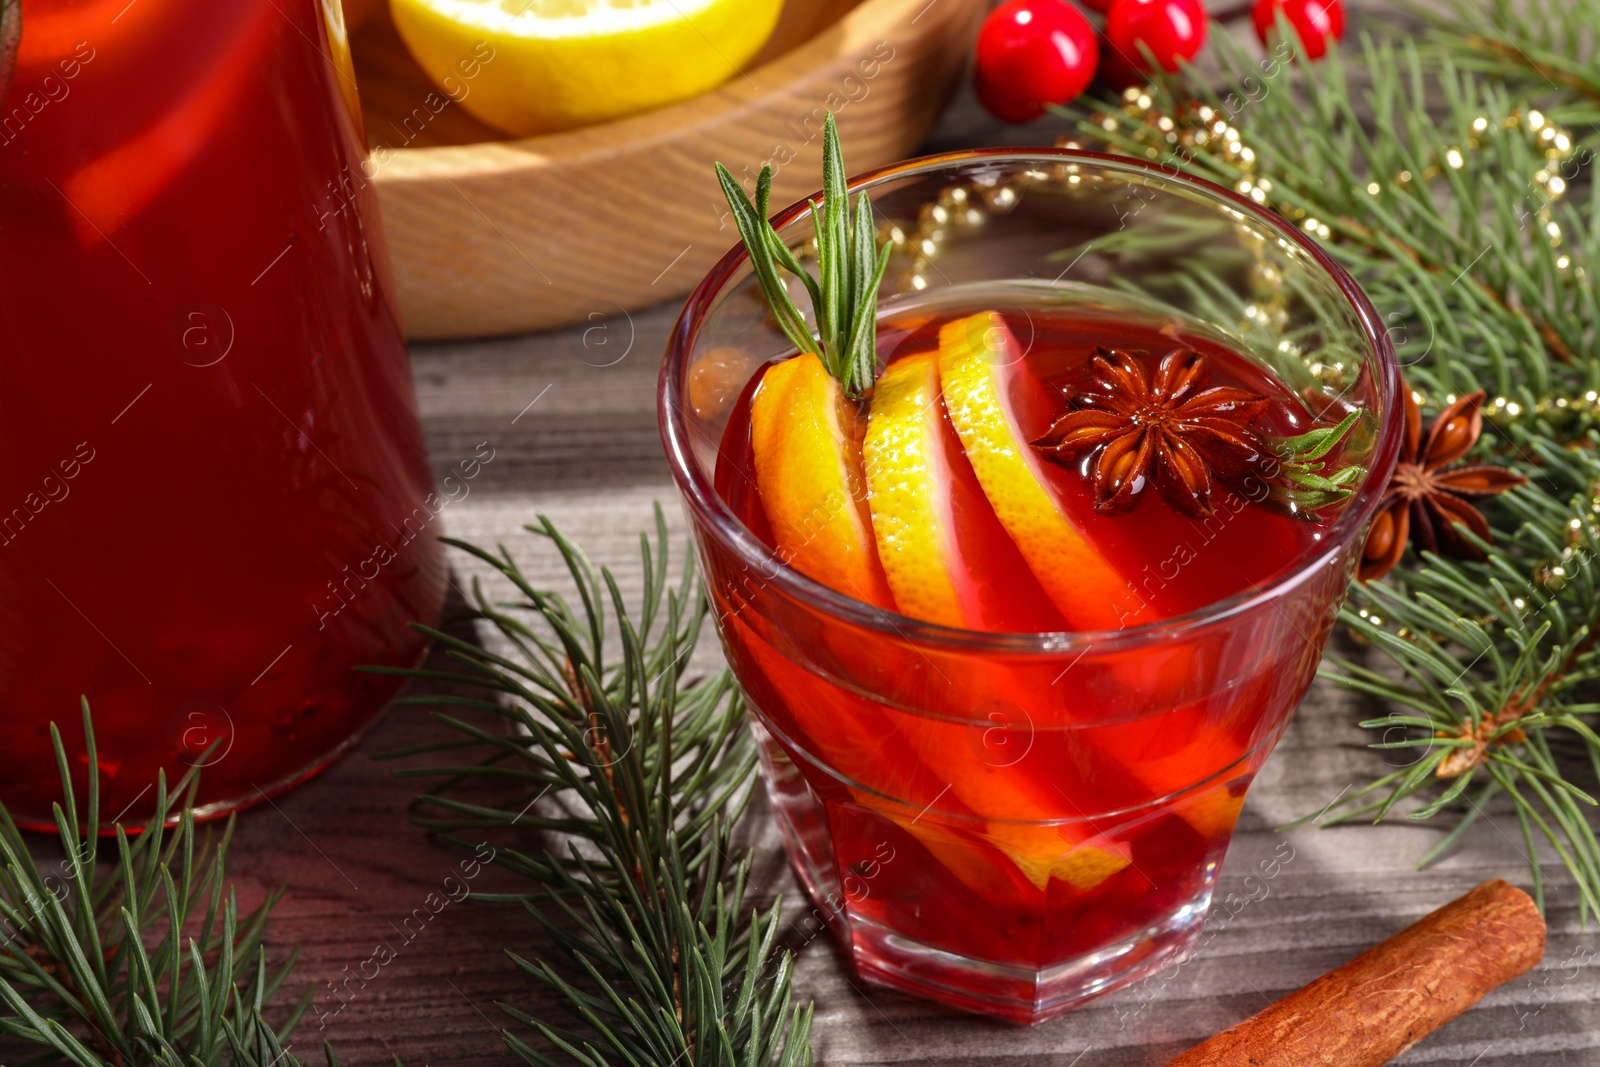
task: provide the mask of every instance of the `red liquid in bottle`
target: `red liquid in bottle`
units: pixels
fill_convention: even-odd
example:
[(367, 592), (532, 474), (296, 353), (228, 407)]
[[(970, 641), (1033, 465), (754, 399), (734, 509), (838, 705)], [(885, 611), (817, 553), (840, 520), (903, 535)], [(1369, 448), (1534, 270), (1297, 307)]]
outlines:
[(0, 423), (0, 797), (22, 823), (49, 825), (49, 803), (60, 795), (47, 726), (59, 722), (77, 773), (85, 771), (77, 697), (87, 694), (95, 716), (107, 815), (146, 816), (158, 767), (172, 777), (204, 758), (201, 802), (218, 810), (257, 800), (322, 766), (376, 716), (397, 682), (355, 672), (359, 664), (410, 664), (423, 644), (406, 626), (438, 611), (444, 577), (429, 473), (369, 179), (336, 1), (287, 0), (24, 0), (22, 50), (0, 122), (0, 332), (8, 351)]
[[(935, 642), (907, 648), (908, 621), (874, 629), (795, 603), (707, 548), (714, 608), (729, 657), (754, 706), (770, 787), (793, 858), (824, 913), (852, 941), (858, 966), (871, 977), (966, 1006), (1030, 1021), (1052, 1013), (1052, 981), (1081, 994), (1101, 966), (1108, 979), (1191, 937), (1251, 779), (1313, 676), (1343, 578), (1326, 568), (1281, 604), (1241, 613), (1236, 624), (1052, 657), (942, 648)], [(1135, 623), (1155, 625), (1274, 584), (1314, 552), (1327, 526), (1266, 502), (1265, 481), (1219, 490), (1210, 519), (1195, 519), (1172, 506), (1153, 486), (1127, 514), (1100, 514), (1084, 470), (1046, 464), (1048, 487), (1087, 540), (1124, 580)], [(1150, 373), (1163, 354), (1186, 345), (1207, 358), (1208, 386), (1232, 385), (1272, 398), (1254, 429), (1277, 437), (1303, 433), (1318, 423), (1274, 376), (1213, 339), (1122, 312), (1037, 308), (1002, 313), (1050, 410), (1017, 412), (1028, 441), (1068, 408), (1062, 389), (1087, 387), (1096, 346), (1139, 352)], [(1052, 602), (1019, 550), (991, 532), (985, 549), (971, 554), (974, 580), (1016, 630), (1047, 632), (1071, 628), (1070, 608)], [(775, 543), (756, 484), (749, 424), (754, 382), (736, 404), (721, 445), (716, 488), (747, 527), (770, 545)], [(978, 307), (886, 323), (878, 347), (888, 361), (937, 348), (941, 325)], [(951, 465), (958, 521), (999, 528), (971, 471)], [(994, 965), (983, 978), (939, 962), (941, 951)]]

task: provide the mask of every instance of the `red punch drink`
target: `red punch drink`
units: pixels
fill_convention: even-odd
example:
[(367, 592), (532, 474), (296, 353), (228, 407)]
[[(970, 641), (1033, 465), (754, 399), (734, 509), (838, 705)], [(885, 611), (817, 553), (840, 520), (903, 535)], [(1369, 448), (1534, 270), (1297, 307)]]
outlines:
[[(759, 622), (768, 589), (752, 583), (712, 589), (730, 656), (758, 715), (769, 763), (800, 823), (831, 837), (831, 882), (863, 890), (847, 910), (853, 932), (892, 931), (926, 946), (1010, 967), (1049, 968), (1133, 939), (1206, 890), (1253, 775), (1312, 677), (1330, 615), (1278, 618), (1227, 650), (1239, 666), (1220, 692), (1195, 688), (1218, 646), (1175, 639), (1136, 655), (1061, 666), (1048, 678), (1006, 656), (978, 656), (947, 672), (933, 660), (908, 663), (870, 697), (805, 665)], [(1097, 508), (1093, 451), (1055, 463), (1053, 450), (1033, 446), (1078, 398), (1098, 398), (1115, 432), (1117, 404), (1243, 406), (1257, 435), (1286, 438), (1313, 430), (1320, 420), (1271, 375), (1217, 342), (1109, 309), (1016, 308), (979, 320), (1000, 345), (962, 346), (974, 309), (922, 306), (884, 321), (877, 346), (887, 363), (851, 434), (863, 439), (859, 493), (845, 506), (865, 513), (882, 581), (856, 584), (827, 562), (838, 530), (811, 510), (809, 527), (779, 535), (788, 493), (805, 494), (813, 471), (759, 471), (757, 405), (768, 375), (754, 376), (727, 424), (717, 474), (717, 491), (742, 522), (781, 558), (842, 593), (862, 589), (883, 610), (978, 631), (1033, 633), (1154, 627), (1270, 583), (1327, 533), (1328, 523), (1275, 501), (1269, 463), (1211, 491), (1201, 513), (1189, 497), (1160, 491), (1158, 467), (1130, 509)], [(848, 677), (871, 676), (901, 656), (888, 637), (827, 626), (812, 638)], [(1213, 435), (1242, 420), (1211, 414), (1214, 424), (1174, 435), (1216, 462)], [(1176, 399), (1159, 388), (1175, 360), (1192, 369), (1194, 384)], [(1058, 523), (1081, 551), (1067, 561), (1049, 528)], [(803, 863), (818, 859), (799, 834), (792, 843)]]
[(362, 663), (410, 664), (422, 649), (407, 623), (436, 612), (443, 590), (437, 511), (387, 270), (337, 2), (326, 0), (24, 0), (22, 45), (0, 127), (0, 319), (8, 378), (0, 396), (0, 570), (6, 608), (0, 636), (0, 798), (21, 822), (46, 826), (59, 789), (47, 724), (60, 722), (69, 753), (83, 753), (78, 696), (88, 695), (98, 736), (106, 815), (147, 816), (158, 768), (172, 778), (203, 758), (202, 806), (210, 814), (255, 801), (320, 768), (374, 719), (396, 683), (354, 672)]
[[(857, 183), (873, 203), (855, 213), (895, 241), (870, 335), (819, 313), (813, 350), (771, 274), (732, 253), (690, 299), (663, 366), (661, 413), (665, 441), (689, 514), (724, 648), (749, 701), (774, 813), (800, 877), (864, 977), (968, 1009), (1031, 1023), (1150, 974), (1194, 945), (1246, 791), (1311, 680), (1398, 443), (1398, 372), (1370, 307), (1345, 274), (1290, 228), (1233, 194), (1132, 161), (1045, 151), (967, 153), (908, 163)], [(836, 255), (840, 234), (825, 231), (816, 259), (846, 284), (817, 286), (825, 310), (840, 292), (871, 292), (869, 248)], [(801, 204), (772, 223), (802, 271), (813, 215)]]

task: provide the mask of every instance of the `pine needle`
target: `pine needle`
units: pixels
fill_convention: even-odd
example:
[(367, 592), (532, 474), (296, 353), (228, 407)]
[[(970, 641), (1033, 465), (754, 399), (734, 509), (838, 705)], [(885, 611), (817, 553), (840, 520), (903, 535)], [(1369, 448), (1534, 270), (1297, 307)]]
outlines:
[(52, 723), (51, 734), (61, 775), (62, 800), (53, 807), (63, 859), (50, 864), (35, 860), (8, 811), (0, 804), (0, 1034), (42, 1050), (35, 1063), (64, 1062), (81, 1067), (272, 1067), (300, 1067), (285, 1041), (310, 1002), (310, 990), (276, 1030), (265, 1022), (261, 1010), (285, 982), (297, 954), (269, 967), (264, 936), (267, 919), (282, 893), (275, 892), (249, 914), (242, 914), (224, 869), (233, 820), (219, 834), (197, 830), (192, 803), (199, 772), (192, 770), (169, 790), (163, 773), (156, 779), (156, 812), (134, 837), (123, 824), (103, 825), (99, 810), (99, 766), (88, 700), (81, 713), (89, 771), (88, 794), (80, 807), (61, 734)]
[(709, 608), (690, 557), (675, 588), (669, 588), (668, 534), (658, 506), (654, 537), (640, 538), (646, 586), (639, 606), (629, 607), (609, 570), (595, 566), (545, 518), (527, 529), (545, 539), (566, 565), (581, 603), (531, 585), (508, 552), (449, 542), (493, 570), (497, 585), (514, 591), (510, 601), (495, 601), (479, 581), (472, 586), (478, 622), (516, 653), (503, 656), (425, 628), (461, 670), (453, 679), (482, 695), (416, 695), (405, 702), (449, 707), (433, 716), (448, 733), (433, 748), (450, 762), (400, 773), (442, 779), (417, 805), (416, 823), (470, 849), (494, 836), (497, 864), (528, 881), (526, 891), (475, 895), (482, 901), (516, 904), (556, 947), (537, 959), (509, 950), (515, 965), (555, 994), (566, 1015), (565, 1023), (507, 1004), (506, 1046), (529, 1064), (656, 1064), (776, 1067), (809, 1064), (810, 1009), (791, 1005), (789, 956), (775, 948), (780, 909), (753, 910), (745, 898), (750, 856), (735, 854), (732, 833), (754, 787), (755, 753), (739, 691), (726, 669), (700, 679), (685, 674)]

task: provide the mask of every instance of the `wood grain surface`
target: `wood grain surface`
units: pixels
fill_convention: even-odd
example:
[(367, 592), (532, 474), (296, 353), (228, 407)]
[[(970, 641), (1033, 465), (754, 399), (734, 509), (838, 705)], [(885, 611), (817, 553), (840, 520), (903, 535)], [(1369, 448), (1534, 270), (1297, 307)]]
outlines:
[(407, 332), (414, 338), (484, 336), (575, 322), (648, 305), (686, 293), (726, 248), (734, 232), (710, 165), (723, 160), (751, 187), (763, 161), (774, 164), (774, 206), (786, 205), (818, 187), (823, 109), (835, 110), (852, 169), (863, 172), (903, 158), (923, 139), (965, 66), (967, 50), (985, 6), (982, 0), (791, 0), (765, 53), (721, 87), (696, 99), (607, 124), (524, 140), (510, 140), (471, 117), (457, 99), (470, 99), (471, 79), (462, 78), (454, 99), (429, 83), (397, 37), (385, 13), (372, 18), (351, 38), (380, 200)]
[[(820, 1065), (1000, 1063), (1010, 1067), (1151, 1067), (1365, 950), (1481, 881), (1498, 876), (1528, 886), (1520, 834), (1510, 812), (1496, 808), (1442, 863), (1419, 873), (1414, 860), (1443, 834), (1448, 823), (1278, 832), (1273, 828), (1321, 807), (1385, 769), (1355, 724), (1374, 710), (1359, 698), (1318, 682), (1252, 790), (1219, 880), (1216, 909), (1199, 953), (1172, 974), (1118, 993), (1041, 1026), (1025, 1029), (959, 1014), (860, 983), (831, 939), (812, 939), (799, 953), (796, 993), (816, 1001), (815, 1047)], [(518, 526), (543, 511), (637, 590), (637, 534), (659, 498), (677, 532), (684, 528), (657, 439), (652, 402), (659, 354), (677, 309), (670, 305), (606, 322), (604, 335), (575, 330), (492, 342), (416, 347), (413, 363), (434, 462), (440, 474), (488, 440), (496, 457), (445, 517), (452, 536), (507, 544), (537, 580), (556, 586), (559, 565)], [(322, 982), (354, 969), (444, 875), (455, 856), (404, 823), (417, 784), (391, 779), (369, 754), (440, 734), (419, 709), (397, 708), (351, 757), (270, 808), (243, 815), (232, 864), (256, 894), (282, 881), (290, 887), (272, 930), (277, 945), (304, 945), (301, 981)], [(322, 1031), (310, 1020), (298, 1040), (333, 1039), (348, 1064), (378, 1064), (391, 1054), (436, 1067), (516, 1062), (500, 1043), (498, 1000), (536, 1012), (549, 1001), (500, 952), (538, 953), (544, 943), (529, 921), (492, 906), (451, 906)], [(1549, 889), (1550, 944), (1542, 967), (1490, 996), (1396, 1062), (1469, 1067), (1600, 1064), (1600, 937), (1579, 927), (1575, 895), (1554, 856), (1541, 856)], [(764, 817), (753, 815), (761, 895), (784, 894), (796, 925), (807, 909)], [(965, 140), (982, 120), (962, 109), (946, 128)], [(457, 556), (453, 580), (464, 587), (479, 570)], [(324, 989), (318, 1003), (338, 1006)]]
[[(1151, 1067), (1360, 953), (1483, 880), (1498, 877), (1529, 886), (1521, 835), (1509, 810), (1494, 807), (1445, 860), (1422, 872), (1414, 861), (1446, 831), (1448, 822), (1279, 831), (1273, 828), (1322, 807), (1383, 771), (1385, 758), (1355, 724), (1374, 710), (1361, 699), (1318, 682), (1251, 791), (1218, 884), (1213, 916), (1198, 953), (1176, 970), (1037, 1027), (1024, 1029), (971, 1017), (861, 984), (828, 937), (807, 942), (797, 960), (796, 995), (816, 1002), (814, 1044), (820, 1065), (919, 1064), (943, 1067), (981, 1063), (1018, 1067)], [(501, 1000), (538, 1014), (549, 999), (507, 961), (503, 949), (537, 956), (546, 943), (527, 918), (497, 907), (451, 904), (341, 1011), (325, 984), (353, 971), (438, 884), (459, 857), (406, 824), (417, 783), (393, 779), (370, 755), (441, 734), (418, 708), (394, 710), (356, 751), (313, 782), (242, 816), (230, 859), (246, 906), (280, 883), (289, 891), (269, 931), (275, 953), (303, 946), (297, 982), (319, 986), (318, 1007), (295, 1038), (295, 1049), (320, 1064), (319, 1041), (333, 1040), (347, 1065), (379, 1065), (399, 1054), (409, 1065), (457, 1066), (518, 1063), (501, 1042)], [(414, 347), (413, 362), (428, 441), (439, 476), (486, 441), (495, 457), (444, 517), (452, 536), (508, 544), (536, 579), (558, 583), (556, 562), (517, 528), (543, 511), (636, 590), (637, 531), (649, 521), (651, 500), (663, 500), (677, 532), (684, 528), (655, 429), (654, 400), (659, 356), (678, 307), (673, 303), (558, 332), (492, 341)], [(1544, 964), (1495, 993), (1395, 1062), (1414, 1067), (1600, 1065), (1600, 938), (1579, 924), (1576, 896), (1556, 857), (1543, 853), (1550, 935)], [(1047, 142), (1061, 127), (1000, 128), (985, 117), (964, 91), (936, 128), (928, 149)], [(785, 895), (793, 922), (806, 910), (768, 824), (758, 811), (752, 823), (760, 896)], [(465, 586), (476, 570), (458, 555), (452, 579)]]

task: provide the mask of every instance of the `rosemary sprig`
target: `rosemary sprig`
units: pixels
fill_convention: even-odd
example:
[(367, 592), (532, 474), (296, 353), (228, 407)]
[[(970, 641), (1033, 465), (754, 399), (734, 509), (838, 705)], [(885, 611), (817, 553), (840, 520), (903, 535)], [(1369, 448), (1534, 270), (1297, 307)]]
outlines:
[(88, 794), (81, 812), (72, 784), (69, 760), (57, 727), (50, 726), (64, 797), (53, 807), (63, 858), (44, 867), (34, 859), (8, 811), (0, 804), (0, 1033), (42, 1051), (17, 1067), (63, 1062), (79, 1067), (187, 1067), (231, 1064), (237, 1067), (296, 1064), (284, 1043), (310, 1003), (310, 990), (276, 1029), (262, 1020), (262, 1009), (286, 981), (297, 951), (276, 967), (268, 967), (263, 937), (268, 917), (282, 893), (275, 890), (256, 910), (242, 916), (224, 867), (232, 819), (214, 844), (211, 832), (197, 833), (192, 803), (198, 772), (190, 771), (170, 791), (163, 773), (156, 781), (156, 813), (133, 838), (120, 823), (114, 825), (116, 859), (104, 865), (97, 752), (88, 703), (83, 701), (82, 716), (89, 771)]
[(1323, 461), (1357, 424), (1361, 417), (1361, 411), (1352, 411), (1336, 425), (1314, 429), (1303, 434), (1287, 437), (1266, 439), (1266, 443), (1278, 459), (1271, 489), (1272, 499), (1303, 512), (1314, 512), (1349, 499), (1368, 471), (1359, 464), (1348, 464), (1331, 472), (1325, 471)]
[[(856, 194), (853, 219), (835, 117), (830, 111), (825, 118), (823, 138), (824, 182), (822, 199), (810, 201), (810, 209), (817, 248), (818, 278), (809, 273), (771, 225), (767, 209), (773, 173), (769, 164), (761, 169), (753, 203), (722, 163), (715, 163), (717, 176), (749, 255), (754, 272), (777, 323), (799, 351), (815, 353), (849, 396), (858, 397), (869, 392), (876, 377), (876, 298), (891, 250), (887, 243), (878, 250), (875, 219), (867, 192)], [(781, 267), (802, 281), (809, 295), (816, 325), (815, 337), (777, 270)]]
[(641, 534), (645, 592), (638, 610), (630, 611), (610, 570), (596, 567), (545, 518), (526, 529), (550, 541), (578, 590), (577, 602), (532, 586), (508, 553), (448, 542), (490, 568), (513, 598), (500, 603), (474, 582), (476, 617), (507, 651), (496, 653), (438, 630), (421, 630), (444, 647), (459, 671), (394, 671), (447, 684), (452, 691), (412, 696), (402, 702), (448, 708), (433, 715), (452, 736), (393, 755), (437, 754), (444, 762), (397, 773), (442, 780), (418, 804), (414, 822), (467, 849), (494, 835), (496, 863), (531, 882), (525, 892), (473, 895), (476, 899), (517, 904), (557, 946), (541, 960), (507, 950), (515, 964), (559, 995), (569, 1019), (566, 1026), (513, 1005), (500, 1005), (517, 1027), (502, 1031), (507, 1045), (525, 1062), (544, 1067), (558, 1060), (595, 1067), (616, 1063), (719, 1067), (795, 1067), (809, 1063), (810, 1008), (790, 1005), (790, 955), (776, 948), (780, 905), (750, 910), (744, 903), (750, 856), (736, 855), (731, 834), (754, 786), (755, 753), (738, 688), (726, 669), (700, 679), (685, 676), (708, 609), (690, 556), (676, 590), (668, 589), (668, 534), (658, 506), (654, 542)]

